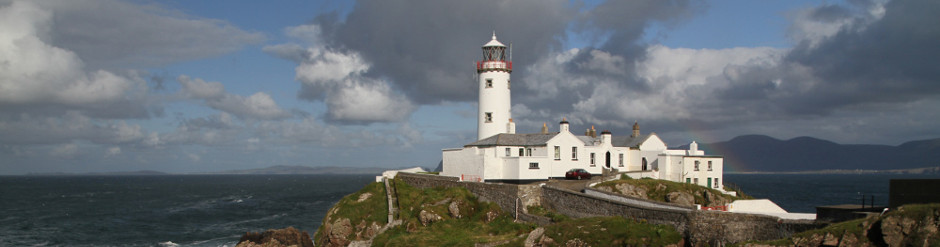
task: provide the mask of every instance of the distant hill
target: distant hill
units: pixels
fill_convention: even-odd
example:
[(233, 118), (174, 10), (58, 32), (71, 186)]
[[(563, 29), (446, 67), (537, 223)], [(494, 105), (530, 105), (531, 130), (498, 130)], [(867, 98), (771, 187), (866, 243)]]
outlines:
[[(940, 138), (936, 139), (907, 142), (897, 146), (881, 145), (849, 144), (838, 144), (830, 141), (809, 137), (799, 137), (788, 140), (781, 140), (762, 135), (746, 135), (736, 137), (728, 141), (698, 145), (700, 149), (705, 150), (707, 154), (716, 154), (724, 156), (725, 167), (726, 171), (744, 172), (749, 171), (778, 172), (833, 170), (888, 170), (907, 169), (940, 166)], [(689, 145), (682, 145), (679, 149), (687, 149)]]

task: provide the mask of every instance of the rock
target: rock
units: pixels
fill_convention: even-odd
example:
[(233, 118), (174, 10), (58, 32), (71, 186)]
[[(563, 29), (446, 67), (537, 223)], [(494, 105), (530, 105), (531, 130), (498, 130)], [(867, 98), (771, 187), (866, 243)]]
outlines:
[(357, 202), (362, 202), (366, 200), (372, 196), (372, 193), (367, 192), (362, 194), (361, 194), (358, 199)]
[(671, 192), (666, 195), (666, 201), (672, 203), (687, 206), (693, 206), (694, 204), (694, 198), (691, 194), (683, 192)]
[(266, 246), (274, 247), (277, 246), (289, 246), (310, 247), (314, 247), (312, 240), (307, 232), (298, 230), (292, 227), (285, 228), (287, 229), (268, 230), (262, 233), (257, 233), (249, 232), (243, 235), (236, 246), (239, 247)]
[(704, 190), (703, 194), (703, 198), (705, 199), (704, 205), (709, 207), (722, 206), (729, 204), (731, 201), (720, 195), (712, 193), (712, 191), (710, 190)]
[(421, 210), (419, 214), (419, 220), (423, 226), (427, 226), (433, 223), (434, 222), (442, 220), (442, 216), (427, 211), (425, 210)]
[(648, 190), (646, 188), (632, 185), (627, 183), (621, 183), (616, 185), (615, 184), (615, 188), (620, 191), (620, 193), (626, 196), (634, 197), (644, 199), (649, 199), (647, 194)]
[(326, 246), (347, 246), (351, 241), (347, 238), (352, 232), (353, 228), (348, 218), (342, 218), (327, 226), (329, 227), (325, 229), (328, 233), (326, 241)]
[(585, 247), (589, 246), (587, 243), (578, 238), (574, 238), (566, 242), (565, 245), (567, 247)]
[(830, 233), (827, 233), (824, 237), (822, 243), (822, 245), (829, 246), (838, 246), (840, 238)]
[(540, 246), (542, 245), (537, 245), (536, 240), (541, 238), (543, 235), (545, 231), (545, 229), (541, 227), (538, 227), (530, 233), (524, 242), (524, 246), (527, 247)]
[(658, 191), (666, 190), (667, 188), (667, 186), (661, 183), (657, 184), (657, 185), (655, 190)]
[(554, 246), (556, 245), (555, 240), (551, 238), (546, 235), (543, 235), (540, 239), (538, 243), (541, 246)]
[(903, 217), (893, 216), (886, 217), (881, 220), (881, 229), (883, 238), (886, 244), (890, 246), (902, 246), (906, 237), (910, 235), (917, 223), (915, 220)]
[(454, 201), (450, 203), (448, 207), (448, 210), (451, 216), (458, 219), (462, 217), (460, 214), (459, 204), (458, 201)]
[(408, 222), (406, 225), (406, 231), (410, 233), (418, 232), (417, 231), (417, 224), (414, 222)]
[(487, 211), (484, 216), (484, 223), (488, 223), (491, 222), (496, 219), (499, 215), (500, 214), (496, 211), (492, 210), (491, 211)]

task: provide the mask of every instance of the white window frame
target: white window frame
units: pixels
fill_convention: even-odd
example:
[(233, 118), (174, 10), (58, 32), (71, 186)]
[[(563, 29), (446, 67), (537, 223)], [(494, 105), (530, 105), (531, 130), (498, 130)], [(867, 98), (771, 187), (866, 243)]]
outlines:
[(593, 153), (590, 153), (590, 165), (591, 167), (595, 167), (596, 166), (595, 161), (595, 153), (591, 152)]
[(560, 146), (554, 146), (554, 158), (555, 160), (559, 160), (561, 159), (560, 150)]
[(578, 154), (577, 147), (575, 146), (573, 147), (572, 148), (572, 160), (574, 161), (578, 160)]
[(619, 160), (618, 165), (619, 167), (623, 167), (624, 165), (624, 155), (623, 153), (619, 153)]
[(529, 165), (529, 169), (540, 169), (539, 167), (539, 163), (537, 162), (530, 162)]
[(493, 113), (491, 112), (485, 112), (485, 116), (484, 116), (486, 124), (487, 123), (491, 123), (493, 118)]

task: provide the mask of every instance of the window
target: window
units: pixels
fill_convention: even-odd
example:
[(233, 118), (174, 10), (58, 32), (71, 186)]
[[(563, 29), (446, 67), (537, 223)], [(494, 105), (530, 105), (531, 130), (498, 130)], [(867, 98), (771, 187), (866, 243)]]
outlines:
[(487, 88), (491, 88), (493, 87), (493, 83), (492, 79), (486, 79), (486, 83), (485, 87)]
[(505, 156), (510, 157), (511, 157), (512, 153), (511, 155), (511, 148), (505, 148)]
[(720, 184), (719, 182), (719, 178), (715, 178), (714, 181), (714, 188), (719, 188)]
[(698, 184), (699, 183), (698, 179), (699, 180), (698, 178), (694, 178), (693, 182), (694, 184)]
[(555, 160), (560, 160), (560, 146), (554, 146), (554, 156)]
[(524, 150), (523, 148), (519, 148), (519, 154), (520, 158), (522, 156), (524, 156)]
[(619, 161), (618, 163), (619, 167), (623, 167), (624, 165), (623, 161), (624, 159), (624, 155), (625, 154), (621, 153), (619, 155)]
[(507, 89), (511, 89), (511, 81), (509, 80), (507, 80)]
[(707, 167), (708, 171), (712, 171), (712, 161), (707, 161)]
[(526, 156), (532, 156), (532, 148), (526, 148)]
[(572, 160), (577, 160), (578, 154), (577, 147), (572, 147)]
[(539, 163), (535, 162), (531, 162), (533, 163), (529, 163), (529, 169), (539, 169)]
[(593, 167), (595, 166), (595, 153), (590, 153), (590, 166)]
[(492, 113), (490, 112), (486, 112), (485, 115), (485, 122), (489, 123), (492, 122)]
[(700, 169), (699, 170), (700, 161), (695, 161), (694, 164), (694, 171), (699, 171)]

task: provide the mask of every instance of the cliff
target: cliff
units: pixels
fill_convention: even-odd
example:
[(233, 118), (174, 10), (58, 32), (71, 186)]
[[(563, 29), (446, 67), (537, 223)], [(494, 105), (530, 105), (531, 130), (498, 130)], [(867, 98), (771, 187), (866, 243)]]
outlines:
[(671, 227), (649, 224), (620, 217), (596, 217), (576, 219), (557, 217), (544, 226), (514, 220), (513, 215), (502, 210), (496, 203), (482, 201), (467, 189), (458, 187), (439, 187), (420, 189), (396, 179), (391, 181), (392, 191), (397, 200), (393, 200), (395, 211), (393, 224), (387, 224), (388, 203), (378, 203), (379, 199), (385, 200), (385, 186), (381, 183), (372, 183), (362, 190), (344, 197), (329, 211), (315, 237), (316, 246), (490, 246), (605, 246), (614, 243), (618, 245), (681, 246), (682, 236)]
[(795, 234), (789, 238), (771, 241), (742, 243), (741, 246), (761, 247), (770, 246), (901, 246), (940, 246), (940, 235), (938, 231), (940, 227), (940, 204), (916, 204), (902, 206), (897, 209), (882, 215), (873, 215), (866, 218), (838, 223), (819, 229)]

